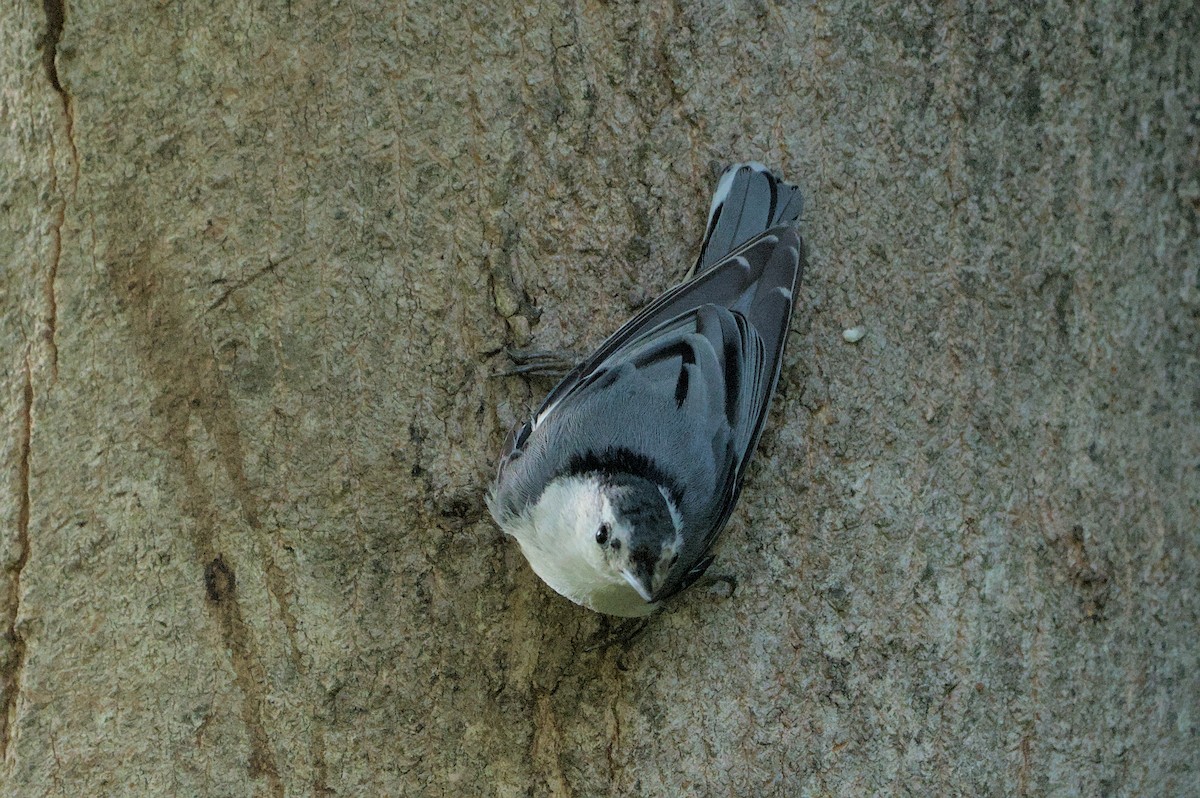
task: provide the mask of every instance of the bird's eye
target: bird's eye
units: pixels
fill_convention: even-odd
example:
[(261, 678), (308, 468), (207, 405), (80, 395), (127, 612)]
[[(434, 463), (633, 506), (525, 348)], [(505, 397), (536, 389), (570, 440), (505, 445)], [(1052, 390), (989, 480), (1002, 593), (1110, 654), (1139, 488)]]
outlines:
[(596, 532), (595, 539), (597, 543), (602, 545), (606, 543), (609, 539), (611, 529), (609, 523), (602, 523)]

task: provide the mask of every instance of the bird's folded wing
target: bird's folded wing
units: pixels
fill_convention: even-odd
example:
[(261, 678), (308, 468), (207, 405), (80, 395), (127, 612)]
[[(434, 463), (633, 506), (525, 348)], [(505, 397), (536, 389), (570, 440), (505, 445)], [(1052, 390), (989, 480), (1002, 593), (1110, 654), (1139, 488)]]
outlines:
[(544, 400), (535, 417), (534, 426), (546, 417), (563, 398), (592, 376), (600, 364), (614, 357), (623, 347), (664, 323), (706, 304), (740, 311), (764, 340), (764, 359), (777, 366), (791, 312), (792, 292), (799, 276), (800, 239), (794, 226), (783, 226), (769, 229), (695, 279), (672, 288), (621, 327), (559, 383)]

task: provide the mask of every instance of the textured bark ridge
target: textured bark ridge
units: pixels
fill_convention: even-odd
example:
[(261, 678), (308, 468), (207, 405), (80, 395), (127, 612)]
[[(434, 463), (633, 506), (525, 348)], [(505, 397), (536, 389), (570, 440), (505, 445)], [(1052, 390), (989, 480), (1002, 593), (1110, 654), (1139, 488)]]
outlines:
[[(976, 5), (552, 3), (413, 7), (381, 2), (138, 6), (49, 0), (0, 10), (0, 254), (0, 796), (49, 795), (1172, 795), (1198, 783), (1200, 413), (1200, 17), (1193, 3)], [(683, 273), (694, 258), (716, 169), (743, 158), (774, 164), (806, 191), (808, 263), (778, 398), (714, 572), (738, 582), (690, 590), (636, 636), (553, 595), (488, 521), (481, 497), (505, 434), (550, 385), (497, 375), (507, 346), (582, 352)]]

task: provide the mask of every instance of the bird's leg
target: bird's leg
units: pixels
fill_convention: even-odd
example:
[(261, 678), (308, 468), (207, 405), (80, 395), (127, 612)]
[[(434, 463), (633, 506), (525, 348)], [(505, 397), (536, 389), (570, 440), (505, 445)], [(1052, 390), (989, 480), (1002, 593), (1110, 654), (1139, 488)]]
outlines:
[(678, 589), (674, 592), (680, 592), (695, 584), (707, 571), (716, 558), (710, 555), (703, 558), (684, 575), (681, 580)]
[(605, 616), (605, 629), (600, 630), (584, 648), (588, 652), (607, 649), (615, 645), (627, 646), (635, 640), (649, 627), (652, 616), (629, 619), (616, 622), (610, 620)]
[(518, 375), (536, 377), (541, 376), (559, 378), (563, 377), (575, 367), (580, 359), (575, 353), (564, 350), (508, 349), (506, 351), (514, 366), (510, 369), (500, 372), (495, 376), (511, 376)]
[(708, 570), (716, 558), (710, 555), (701, 560), (682, 578), (677, 592), (682, 591), (698, 583), (703, 578), (707, 576), (706, 582), (710, 584), (723, 584), (729, 589), (726, 598), (732, 597), (736, 591), (738, 584), (736, 578), (730, 575), (708, 573)]

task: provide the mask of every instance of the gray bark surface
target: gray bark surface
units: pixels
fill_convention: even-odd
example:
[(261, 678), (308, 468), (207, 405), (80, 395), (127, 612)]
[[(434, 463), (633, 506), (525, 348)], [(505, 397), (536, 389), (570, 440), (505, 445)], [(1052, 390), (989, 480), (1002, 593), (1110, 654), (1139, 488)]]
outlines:
[[(900, 3), (478, 3), (118, 4), (45, 1), (0, 10), (0, 795), (501, 795), (1185, 795), (1200, 783), (1200, 287), (1200, 16), (1193, 2), (904, 5)], [(584, 351), (683, 273), (695, 256), (716, 168), (746, 158), (773, 164), (805, 190), (809, 266), (772, 416), (714, 571), (737, 578), (736, 593), (698, 586), (631, 640), (603, 645), (622, 630), (549, 592), (488, 519), (481, 499), (505, 434), (551, 385), (504, 377), (506, 345)], [(841, 331), (861, 324), (866, 337), (849, 345)]]

